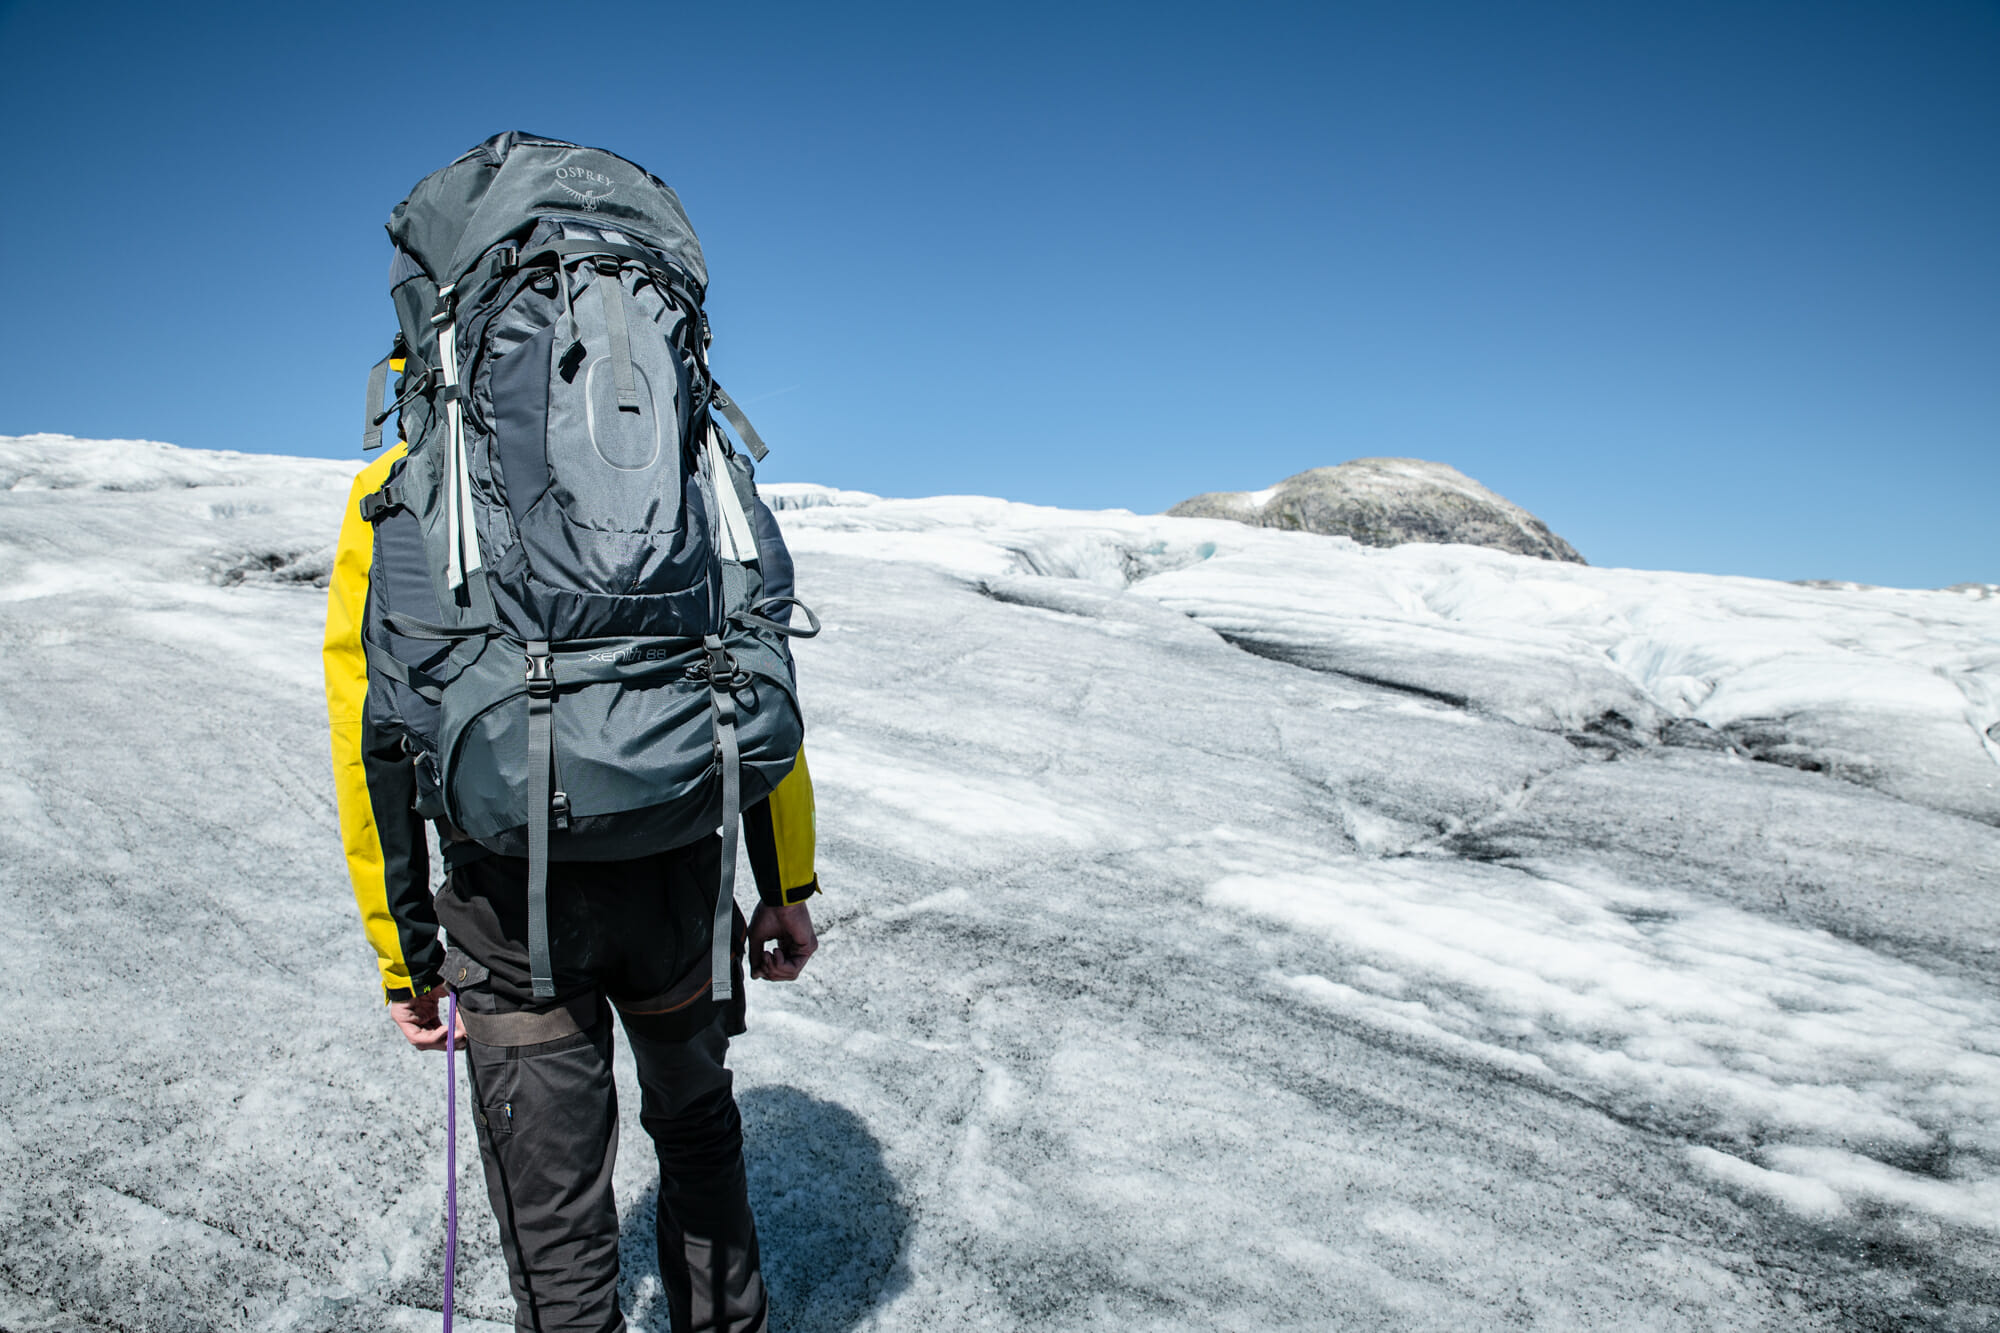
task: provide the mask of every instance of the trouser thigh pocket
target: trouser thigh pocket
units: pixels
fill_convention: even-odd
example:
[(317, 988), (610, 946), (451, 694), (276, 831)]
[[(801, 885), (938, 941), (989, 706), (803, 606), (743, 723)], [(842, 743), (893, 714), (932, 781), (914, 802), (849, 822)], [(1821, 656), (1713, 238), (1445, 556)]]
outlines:
[[(497, 1139), (534, 1137), (590, 1145), (615, 1123), (610, 1064), (610, 1034), (608, 1025), (543, 1042), (516, 1046), (489, 1044), (474, 1038), (468, 1048), (468, 1064), (472, 1078), (476, 1119), (482, 1133)], [(578, 1160), (595, 1157), (598, 1146), (585, 1148)]]
[(466, 1031), (468, 1066), (474, 1093), (474, 1116), (483, 1137), (508, 1138), (528, 1122), (546, 1120), (558, 1125), (565, 1117), (578, 1117), (579, 1128), (594, 1118), (590, 1109), (609, 1094), (609, 1028), (600, 996), (593, 990), (538, 1008), (523, 1008), (493, 992), (488, 967), (455, 947), (447, 951), (443, 974), (458, 999), (458, 1015)]

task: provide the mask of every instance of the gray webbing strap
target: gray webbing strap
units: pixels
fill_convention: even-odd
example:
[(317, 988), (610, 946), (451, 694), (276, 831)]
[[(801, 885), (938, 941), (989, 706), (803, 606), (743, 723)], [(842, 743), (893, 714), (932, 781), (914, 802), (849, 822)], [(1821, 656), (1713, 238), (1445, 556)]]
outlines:
[(471, 1040), (490, 1046), (517, 1047), (539, 1044), (578, 1034), (595, 1025), (598, 1005), (597, 993), (592, 991), (575, 997), (546, 1012), (522, 1011), (492, 1014), (478, 1013), (461, 1006), (458, 1013)]
[(609, 350), (620, 412), (640, 412), (630, 351), (630, 339), (623, 296), (622, 280), (618, 274), (600, 272), (595, 281), (601, 292), (604, 316), (609, 338)]
[(753, 459), (760, 462), (765, 459), (769, 451), (745, 414), (717, 385), (712, 398), (713, 405), (721, 410), (749, 451)]
[(528, 695), (528, 787), (527, 822), (529, 861), (527, 894), (528, 942), (533, 995), (538, 999), (554, 998), (547, 915), (547, 878), (553, 745), (551, 712), (555, 685), (548, 643), (539, 641), (526, 644)]
[(393, 352), (372, 366), (368, 376), (364, 417), (363, 451), (371, 451), (380, 447), (383, 441), (381, 423), (386, 414), (383, 407), (390, 361), (395, 357)]
[(710, 992), (713, 999), (724, 1002), (732, 997), (731, 962), (735, 908), (734, 885), (741, 810), (740, 757), (736, 727), (736, 707), (729, 685), (735, 669), (719, 636), (709, 635), (704, 637), (715, 729), (721, 753), (723, 838), (712, 942)]

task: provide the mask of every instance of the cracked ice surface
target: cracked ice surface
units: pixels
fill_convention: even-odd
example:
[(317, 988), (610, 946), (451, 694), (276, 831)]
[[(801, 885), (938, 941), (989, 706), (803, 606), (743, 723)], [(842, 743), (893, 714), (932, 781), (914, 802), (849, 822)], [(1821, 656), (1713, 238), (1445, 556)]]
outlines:
[[(1991, 751), (2000, 599), (1566, 567), (1458, 547), (1369, 548), (1209, 521), (1058, 511), (970, 497), (903, 502), (798, 485), (772, 488), (824, 635), (798, 648), (820, 799), (823, 950), (800, 985), (754, 988), (750, 1033), (733, 1050), (778, 1328), (1986, 1328), (2000, 1317), (2000, 902)], [(403, 1049), (382, 1018), (332, 832), (316, 664), (322, 561), (351, 468), (35, 436), (0, 451), (0, 868), (8, 1027), (0, 1062), (0, 1328), (373, 1329), (435, 1326), (442, 1162), (440, 1062)], [(647, 1250), (653, 1174), (621, 1058), (628, 1310), (639, 1328), (665, 1328)], [(467, 1164), (460, 1311), (506, 1322), (505, 1284), (475, 1168)]]
[(972, 578), (1034, 573), (1135, 588), (1255, 652), (1304, 666), (1440, 697), (1502, 719), (1553, 730), (1582, 731), (1612, 715), (1620, 729), (1655, 733), (1669, 720), (1690, 720), (1780, 763), (1838, 774), (1941, 809), (2000, 824), (2000, 609), (1988, 584), (1952, 592), (1804, 587), (1755, 579), (1596, 569), (1459, 546), (1364, 547), (1347, 539), (1255, 529), (1224, 521), (1059, 511), (980, 498), (885, 502), (854, 493), (799, 486), (784, 488), (795, 505), (821, 502), (792, 522), (813, 549), (916, 560)]

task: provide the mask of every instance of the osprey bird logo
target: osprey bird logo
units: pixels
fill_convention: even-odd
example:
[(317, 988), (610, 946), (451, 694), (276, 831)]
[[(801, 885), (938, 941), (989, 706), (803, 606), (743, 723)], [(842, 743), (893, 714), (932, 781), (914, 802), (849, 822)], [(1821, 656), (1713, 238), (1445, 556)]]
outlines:
[(614, 183), (608, 176), (579, 167), (565, 166), (555, 168), (553, 175), (558, 188), (586, 211), (595, 211), (599, 203), (614, 192)]

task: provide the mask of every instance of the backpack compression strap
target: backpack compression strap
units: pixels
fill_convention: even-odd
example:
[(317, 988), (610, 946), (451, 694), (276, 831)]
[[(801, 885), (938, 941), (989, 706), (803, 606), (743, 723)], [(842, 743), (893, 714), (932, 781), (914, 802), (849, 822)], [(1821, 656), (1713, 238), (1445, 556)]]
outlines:
[(527, 824), (529, 863), (527, 891), (528, 943), (533, 994), (536, 999), (554, 999), (547, 915), (547, 876), (553, 754), (552, 705), (555, 688), (552, 658), (547, 641), (526, 644), (528, 708), (528, 789)]
[(364, 414), (363, 452), (372, 451), (383, 443), (381, 425), (389, 413), (383, 409), (388, 372), (397, 353), (393, 350), (373, 366), (368, 376)]
[(738, 848), (741, 807), (740, 755), (736, 726), (736, 708), (732, 691), (747, 682), (747, 673), (740, 673), (717, 634), (704, 637), (715, 729), (722, 765), (723, 840), (712, 938), (710, 996), (718, 1002), (732, 998), (731, 958), (734, 917), (734, 879)]
[[(546, 641), (526, 643), (528, 710), (528, 882), (527, 887), (528, 945), (533, 994), (538, 1000), (555, 998), (547, 917), (547, 871), (551, 816), (562, 818), (567, 804), (562, 793), (552, 790), (553, 762), (552, 702), (556, 692), (554, 657)], [(706, 657), (701, 669), (709, 684), (717, 748), (721, 763), (723, 840), (712, 938), (710, 994), (717, 1001), (728, 1001), (733, 995), (731, 968), (734, 916), (734, 881), (741, 822), (741, 761), (734, 692), (750, 683), (750, 674), (733, 662), (720, 635), (705, 635), (703, 645)], [(816, 620), (809, 632), (767, 622), (777, 631), (801, 638), (818, 631)], [(773, 599), (759, 607), (793, 599)]]
[(607, 259), (600, 265), (598, 281), (609, 342), (609, 354), (620, 412), (639, 413), (641, 409), (637, 395), (621, 277), (616, 259)]
[(371, 368), (368, 379), (364, 412), (363, 452), (368, 452), (380, 447), (383, 441), (381, 427), (386, 418), (405, 404), (415, 392), (407, 392), (385, 409), (384, 405), (388, 373), (403, 372), (408, 360), (407, 344), (400, 332), (394, 339), (390, 352)]

